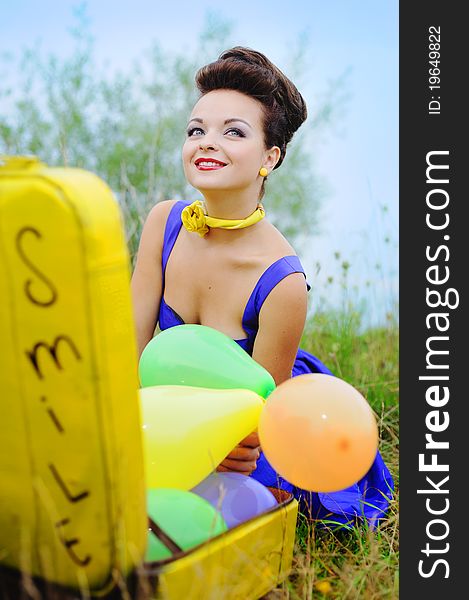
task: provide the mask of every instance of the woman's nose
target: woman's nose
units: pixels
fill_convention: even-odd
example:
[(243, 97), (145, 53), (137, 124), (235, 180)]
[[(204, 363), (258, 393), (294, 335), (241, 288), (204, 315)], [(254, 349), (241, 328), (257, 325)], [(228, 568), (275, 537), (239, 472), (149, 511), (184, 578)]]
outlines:
[(213, 140), (209, 140), (205, 135), (205, 139), (200, 141), (199, 144), (199, 148), (202, 150), (217, 150), (218, 148), (217, 144)]

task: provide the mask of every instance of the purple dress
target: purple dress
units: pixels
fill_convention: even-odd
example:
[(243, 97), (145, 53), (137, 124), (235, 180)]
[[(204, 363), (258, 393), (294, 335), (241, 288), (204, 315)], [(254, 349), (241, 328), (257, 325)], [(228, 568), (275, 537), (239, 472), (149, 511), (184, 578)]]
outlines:
[[(352, 523), (357, 518), (366, 518), (371, 527), (375, 526), (379, 519), (385, 516), (394, 487), (392, 478), (378, 451), (374, 462), (367, 474), (355, 484), (341, 491), (330, 493), (321, 493), (309, 492), (296, 487), (281, 477), (273, 468), (262, 453), (251, 476), (266, 486), (277, 487), (290, 492), (300, 501), (300, 508), (306, 515), (329, 522), (332, 527), (333, 523), (342, 524)], [(283, 279), (291, 273), (305, 273), (297, 256), (292, 255), (280, 258), (267, 268), (258, 281), (246, 305), (241, 324), (248, 337), (235, 341), (251, 356), (258, 327), (259, 314), (263, 303), (273, 288)], [(165, 228), (162, 258), (163, 290), (158, 317), (159, 326), (162, 330), (185, 323), (182, 319), (164, 300), (164, 286), (166, 265), (182, 225), (181, 212), (188, 203), (177, 201), (171, 209)], [(334, 375), (319, 359), (299, 348), (292, 372), (293, 377), (308, 373), (320, 373)]]

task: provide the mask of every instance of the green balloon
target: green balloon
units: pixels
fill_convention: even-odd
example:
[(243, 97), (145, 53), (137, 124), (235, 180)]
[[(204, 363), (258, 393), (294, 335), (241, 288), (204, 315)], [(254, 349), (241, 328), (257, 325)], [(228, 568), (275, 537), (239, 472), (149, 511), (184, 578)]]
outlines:
[(139, 363), (139, 375), (142, 388), (158, 385), (181, 385), (220, 389), (249, 389), (265, 399), (275, 388), (275, 382), (269, 372), (255, 361), (233, 340), (224, 334), (210, 327), (200, 325), (186, 324), (169, 328), (155, 336), (143, 350)]
[(147, 547), (145, 557), (145, 562), (150, 562), (162, 560), (169, 558), (171, 558), (172, 554), (170, 550), (158, 539), (154, 533), (149, 528), (147, 539)]
[[(147, 512), (151, 519), (183, 550), (188, 550), (228, 530), (228, 528), (221, 514), (207, 501), (194, 493), (176, 489), (158, 488), (147, 490)], [(172, 553), (154, 533), (149, 530), (147, 548), (144, 561), (149, 562), (161, 560), (172, 557)]]

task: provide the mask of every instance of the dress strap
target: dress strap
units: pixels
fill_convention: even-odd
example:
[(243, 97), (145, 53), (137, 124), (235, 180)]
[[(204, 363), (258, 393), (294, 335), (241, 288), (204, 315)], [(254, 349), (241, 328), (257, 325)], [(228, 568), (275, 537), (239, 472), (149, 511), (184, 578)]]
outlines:
[[(267, 268), (261, 276), (256, 285), (247, 303), (243, 318), (243, 329), (257, 332), (258, 326), (258, 319), (262, 305), (274, 287), (287, 276), (293, 273), (302, 273), (306, 276), (303, 268), (299, 259), (296, 255), (291, 255), (280, 258)], [(306, 283), (308, 291), (311, 287)]]
[(182, 201), (177, 201), (172, 207), (169, 213), (166, 223), (164, 234), (162, 257), (162, 271), (164, 276), (166, 265), (182, 225), (181, 216), (181, 211), (189, 204)]

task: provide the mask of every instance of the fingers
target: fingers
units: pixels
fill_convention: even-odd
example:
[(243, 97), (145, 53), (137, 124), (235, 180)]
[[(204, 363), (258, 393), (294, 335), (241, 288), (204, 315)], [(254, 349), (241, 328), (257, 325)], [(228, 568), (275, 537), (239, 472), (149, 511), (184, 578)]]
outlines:
[(257, 465), (255, 461), (243, 461), (226, 458), (217, 468), (217, 471), (237, 472), (246, 475), (248, 475), (255, 470)]
[(257, 431), (254, 431), (242, 440), (241, 440), (240, 444), (241, 446), (245, 446), (253, 448), (260, 446), (259, 436), (258, 435)]
[(216, 470), (222, 472), (236, 472), (248, 475), (257, 468), (257, 460), (259, 459), (261, 450), (258, 440), (257, 432), (253, 432), (243, 440), (230, 453), (218, 467)]
[(249, 447), (240, 446), (236, 446), (229, 454), (227, 458), (236, 460), (245, 461), (254, 461), (254, 462), (258, 460), (260, 455), (260, 447), (258, 446), (253, 448)]

